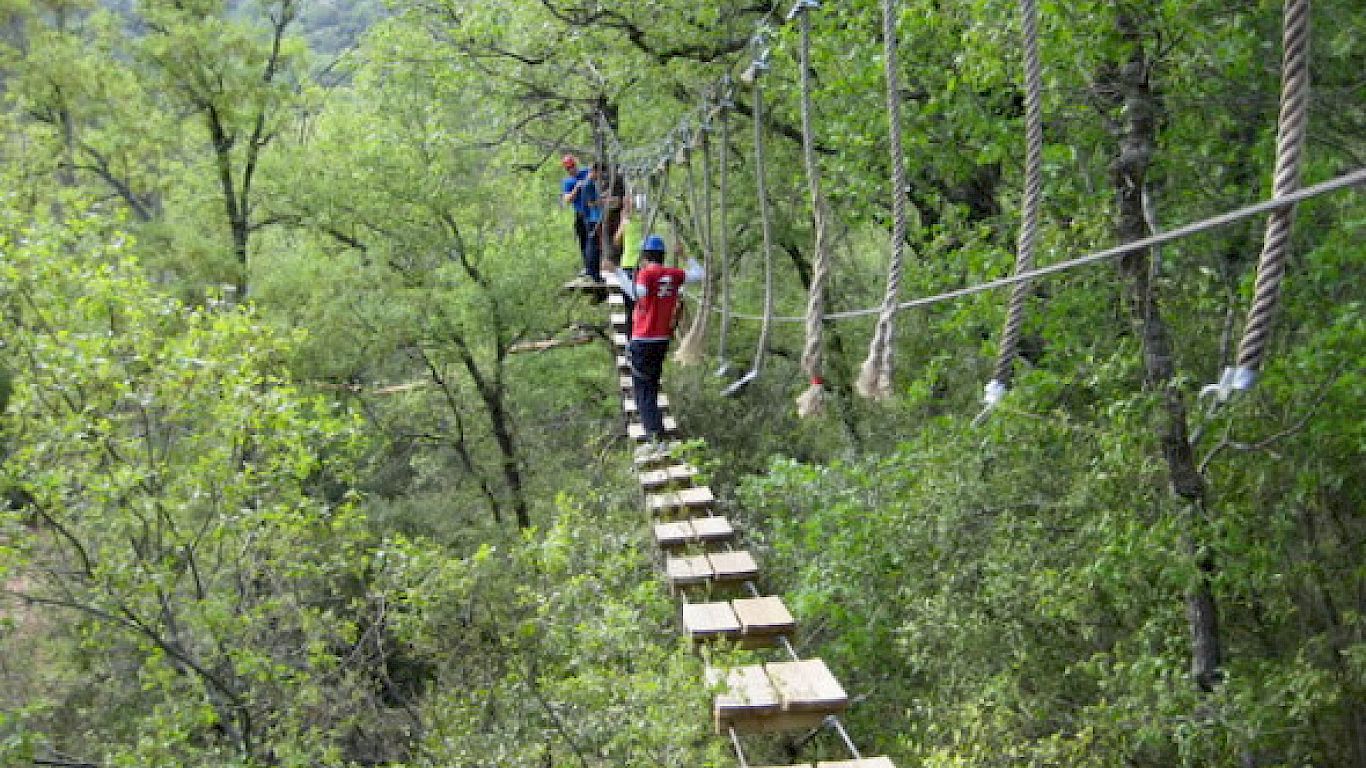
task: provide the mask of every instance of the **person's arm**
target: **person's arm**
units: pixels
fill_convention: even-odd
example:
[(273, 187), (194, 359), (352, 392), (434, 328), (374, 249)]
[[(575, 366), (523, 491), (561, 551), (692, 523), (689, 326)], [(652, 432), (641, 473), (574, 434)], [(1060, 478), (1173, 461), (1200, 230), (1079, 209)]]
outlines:
[(625, 271), (624, 269), (618, 268), (615, 273), (620, 286), (625, 296), (633, 301), (638, 301), (642, 294), (642, 286), (638, 286)]
[(583, 183), (583, 179), (580, 179), (575, 181), (571, 189), (562, 195), (562, 204), (567, 205), (572, 204), (576, 197)]

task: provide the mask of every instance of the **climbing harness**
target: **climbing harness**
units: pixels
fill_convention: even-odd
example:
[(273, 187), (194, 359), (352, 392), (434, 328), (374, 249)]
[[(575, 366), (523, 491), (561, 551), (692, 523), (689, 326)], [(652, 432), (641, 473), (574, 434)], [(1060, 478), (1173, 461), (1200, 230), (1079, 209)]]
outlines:
[(891, 239), (892, 251), (883, 303), (870, 345), (868, 357), (863, 364), (856, 386), (862, 396), (872, 399), (885, 399), (891, 395), (891, 366), (893, 325), (902, 276), (905, 246), (907, 189), (901, 130), (901, 99), (897, 58), (897, 32), (895, 0), (882, 0), (885, 78), (887, 91), (887, 109), (890, 126), (890, 148), (892, 168), (892, 198), (893, 226)]
[[(1020, 228), (1017, 239), (1017, 253), (1013, 274), (1018, 275), (1030, 271), (1034, 265), (1041, 197), (1043, 137), (1042, 120), (1042, 87), (1038, 37), (1038, 13), (1036, 0), (1020, 0), (1024, 66), (1026, 147), (1025, 175)], [(983, 421), (1010, 387), (1026, 302), (1032, 287), (1030, 281), (1021, 281), (1012, 286), (993, 377), (985, 386), (983, 399), (984, 409), (974, 423)]]

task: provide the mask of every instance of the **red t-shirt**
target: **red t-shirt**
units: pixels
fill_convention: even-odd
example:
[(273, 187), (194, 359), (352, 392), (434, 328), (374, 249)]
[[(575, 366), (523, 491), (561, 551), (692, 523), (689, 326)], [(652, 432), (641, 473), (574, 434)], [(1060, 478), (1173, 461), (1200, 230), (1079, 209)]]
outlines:
[(638, 296), (633, 315), (633, 339), (649, 341), (671, 339), (674, 317), (679, 299), (679, 293), (686, 279), (685, 270), (652, 263), (640, 269), (635, 278)]

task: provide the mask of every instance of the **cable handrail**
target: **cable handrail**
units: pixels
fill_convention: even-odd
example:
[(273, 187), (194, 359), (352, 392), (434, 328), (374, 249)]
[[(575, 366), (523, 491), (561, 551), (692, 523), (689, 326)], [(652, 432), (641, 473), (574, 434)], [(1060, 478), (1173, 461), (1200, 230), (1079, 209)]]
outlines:
[[(1232, 224), (1258, 215), (1285, 208), (1306, 200), (1344, 189), (1366, 184), (1366, 167), (1361, 167), (1319, 184), (1304, 188), (1292, 194), (1255, 203), (1152, 236), (1017, 274), (899, 303), (895, 306), (898, 312), (937, 304), (1052, 275), (1115, 258)], [(826, 320), (839, 320), (878, 315), (881, 307), (873, 307), (826, 314)], [(773, 316), (772, 322), (799, 323), (806, 321), (804, 316)], [(749, 321), (763, 321), (763, 316), (732, 312), (731, 318)]]

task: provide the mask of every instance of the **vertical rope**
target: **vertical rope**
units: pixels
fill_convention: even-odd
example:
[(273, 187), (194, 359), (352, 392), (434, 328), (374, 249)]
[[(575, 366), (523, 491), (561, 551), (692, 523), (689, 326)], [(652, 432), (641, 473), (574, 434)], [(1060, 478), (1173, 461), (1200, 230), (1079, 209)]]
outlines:
[(882, 0), (885, 76), (887, 91), (887, 108), (890, 127), (889, 141), (892, 166), (892, 208), (893, 212), (892, 251), (884, 298), (867, 357), (862, 367), (856, 387), (860, 394), (871, 399), (885, 399), (891, 395), (891, 367), (893, 324), (902, 276), (906, 225), (906, 178), (901, 129), (901, 100), (897, 57), (896, 0)]
[(723, 108), (719, 117), (721, 141), (718, 162), (718, 183), (720, 227), (717, 233), (720, 289), (721, 293), (721, 321), (719, 333), (717, 356), (719, 360), (717, 375), (725, 375), (728, 369), (727, 346), (731, 317), (730, 254), (729, 255), (727, 204), (728, 188), (727, 168), (729, 157), (729, 127), (728, 110)]
[[(711, 256), (710, 161), (710, 154), (706, 131), (702, 130), (700, 137), (700, 144), (702, 164), (702, 192), (700, 197), (695, 187), (691, 163), (689, 167), (689, 194), (693, 211), (693, 223), (696, 236), (703, 251), (703, 263), (710, 265), (712, 260)], [(700, 308), (694, 317), (684, 338), (675, 354), (675, 360), (684, 366), (702, 362), (705, 350), (705, 342), (712, 302), (712, 285), (714, 280), (709, 270), (704, 280)]]
[(662, 174), (662, 178), (652, 198), (647, 201), (647, 213), (642, 232), (642, 238), (646, 238), (652, 233), (654, 222), (662, 207), (664, 195), (668, 190), (670, 165), (665, 163)]
[(773, 270), (771, 219), (766, 182), (766, 155), (763, 116), (763, 97), (761, 87), (757, 79), (754, 86), (754, 109), (756, 189), (761, 221), (764, 268), (764, 293), (763, 318), (755, 356), (751, 371), (756, 374), (761, 371), (766, 358), (774, 311)]
[[(1277, 141), (1277, 153), (1273, 183), (1273, 198), (1280, 198), (1295, 192), (1300, 186), (1300, 167), (1307, 132), (1310, 89), (1309, 55), (1310, 37), (1310, 0), (1286, 0), (1283, 19), (1283, 45), (1282, 88)], [(1253, 301), (1239, 349), (1236, 367), (1225, 370), (1223, 380), (1217, 388), (1220, 400), (1226, 400), (1231, 390), (1247, 390), (1253, 386), (1262, 363), (1277, 307), (1289, 249), (1289, 242), (1295, 214), (1293, 205), (1269, 213), (1258, 268)]]
[(771, 218), (767, 197), (763, 113), (763, 98), (759, 78), (755, 78), (753, 88), (753, 112), (755, 155), (755, 180), (761, 224), (764, 265), (764, 291), (763, 318), (755, 353), (749, 372), (722, 391), (724, 396), (735, 396), (756, 379), (762, 370), (768, 346), (773, 318), (773, 272)]
[[(1014, 274), (1030, 271), (1034, 266), (1041, 198), (1043, 137), (1042, 122), (1042, 90), (1038, 35), (1038, 13), (1036, 0), (1020, 0), (1025, 76), (1025, 112), (1026, 146), (1025, 178), (1022, 202), (1021, 225), (1017, 237), (1017, 249)], [(1032, 281), (1024, 281), (1013, 284), (993, 377), (985, 387), (984, 402), (989, 409), (999, 402), (1010, 385), (1027, 300), (1032, 290)]]
[(815, 416), (823, 410), (824, 402), (823, 370), (824, 358), (823, 328), (825, 317), (825, 294), (830, 272), (824, 200), (821, 191), (820, 172), (815, 152), (812, 114), (810, 44), (810, 9), (805, 4), (800, 7), (800, 40), (799, 53), (802, 143), (811, 201), (814, 233), (814, 260), (805, 323), (805, 341), (801, 361), (802, 369), (810, 385), (797, 399), (798, 414), (803, 417)]

